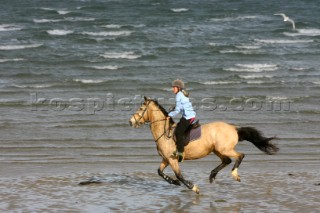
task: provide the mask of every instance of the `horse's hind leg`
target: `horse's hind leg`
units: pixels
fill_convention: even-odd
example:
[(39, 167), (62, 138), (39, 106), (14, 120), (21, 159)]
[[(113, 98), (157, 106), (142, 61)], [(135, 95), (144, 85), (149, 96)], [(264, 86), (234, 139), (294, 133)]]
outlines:
[(171, 177), (164, 174), (163, 171), (169, 164), (168, 162), (163, 159), (159, 167), (158, 172), (159, 176), (160, 176), (169, 183), (172, 184), (181, 186), (180, 185), (180, 181), (176, 179), (171, 178)]
[(223, 169), (225, 167), (233, 161), (228, 157), (223, 155), (222, 155), (219, 153), (215, 152), (216, 155), (221, 159), (222, 163), (214, 169), (212, 170), (210, 175), (209, 177), (210, 183), (212, 183), (219, 171)]
[(242, 159), (246, 156), (242, 153), (236, 152), (234, 149), (230, 154), (232, 155), (230, 156), (236, 159), (233, 169), (232, 167), (232, 173), (231, 171), (232, 176), (234, 179), (235, 180), (240, 182), (240, 176), (238, 174), (238, 168), (242, 161)]

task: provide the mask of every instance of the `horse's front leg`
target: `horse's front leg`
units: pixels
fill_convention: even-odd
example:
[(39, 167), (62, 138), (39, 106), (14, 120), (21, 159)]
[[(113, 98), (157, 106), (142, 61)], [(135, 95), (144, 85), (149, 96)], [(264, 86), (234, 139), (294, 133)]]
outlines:
[(171, 177), (164, 174), (163, 171), (169, 164), (167, 161), (163, 159), (159, 167), (158, 172), (159, 176), (160, 176), (169, 183), (172, 184), (180, 186), (181, 185), (179, 180), (171, 178)]
[(186, 186), (190, 189), (191, 189), (198, 194), (199, 194), (200, 190), (199, 190), (198, 186), (189, 181), (184, 179), (184, 177), (183, 177), (179, 167), (178, 161), (175, 157), (174, 159), (170, 159), (169, 161), (170, 165), (176, 176), (178, 180), (179, 180)]

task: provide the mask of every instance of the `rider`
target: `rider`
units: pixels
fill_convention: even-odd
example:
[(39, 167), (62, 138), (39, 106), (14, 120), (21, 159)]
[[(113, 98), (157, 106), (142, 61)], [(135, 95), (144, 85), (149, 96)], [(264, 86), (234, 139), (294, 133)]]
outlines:
[(179, 162), (183, 161), (184, 155), (184, 136), (185, 132), (190, 125), (192, 124), (195, 119), (196, 114), (188, 97), (189, 96), (188, 92), (184, 89), (184, 83), (182, 80), (178, 79), (173, 81), (172, 86), (172, 90), (176, 95), (175, 99), (176, 101), (176, 105), (174, 110), (169, 113), (167, 119), (170, 119), (170, 117), (174, 117), (180, 113), (182, 114), (182, 116), (178, 124), (177, 125), (175, 132), (176, 137), (177, 151), (172, 154), (177, 157)]

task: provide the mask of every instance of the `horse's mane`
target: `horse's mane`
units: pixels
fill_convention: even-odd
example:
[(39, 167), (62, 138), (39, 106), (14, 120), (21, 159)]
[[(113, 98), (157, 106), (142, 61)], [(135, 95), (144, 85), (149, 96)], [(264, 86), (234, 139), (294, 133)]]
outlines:
[[(163, 114), (167, 117), (168, 115), (168, 113), (164, 107), (157, 102), (159, 101), (152, 99), (149, 100), (153, 102), (158, 106), (158, 107)], [(174, 123), (173, 119), (171, 117), (170, 120), (170, 124)]]

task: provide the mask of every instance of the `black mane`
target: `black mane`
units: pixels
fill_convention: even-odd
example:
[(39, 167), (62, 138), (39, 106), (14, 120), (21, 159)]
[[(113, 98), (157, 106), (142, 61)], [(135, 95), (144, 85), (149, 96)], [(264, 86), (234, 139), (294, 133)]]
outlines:
[[(149, 99), (149, 100), (154, 102), (158, 107), (163, 114), (167, 117), (168, 115), (168, 113), (164, 107), (158, 103), (158, 101), (153, 99)], [(173, 124), (174, 122), (172, 118), (170, 118), (170, 124)]]

